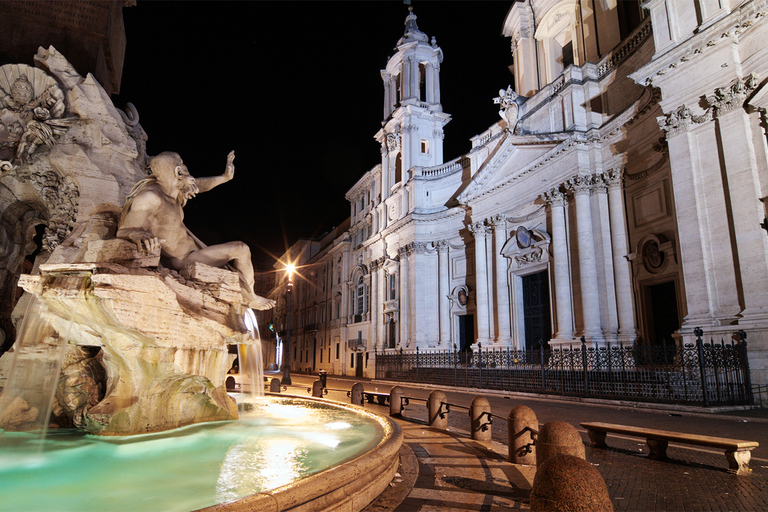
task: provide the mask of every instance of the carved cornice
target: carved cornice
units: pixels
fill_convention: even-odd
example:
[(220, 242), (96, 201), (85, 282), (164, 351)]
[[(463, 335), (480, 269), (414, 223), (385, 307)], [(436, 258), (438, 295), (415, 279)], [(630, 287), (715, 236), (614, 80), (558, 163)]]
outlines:
[(513, 224), (525, 223), (541, 215), (542, 211), (545, 209), (545, 205), (540, 205), (536, 210), (526, 215), (515, 217), (507, 216), (506, 219), (507, 222)]

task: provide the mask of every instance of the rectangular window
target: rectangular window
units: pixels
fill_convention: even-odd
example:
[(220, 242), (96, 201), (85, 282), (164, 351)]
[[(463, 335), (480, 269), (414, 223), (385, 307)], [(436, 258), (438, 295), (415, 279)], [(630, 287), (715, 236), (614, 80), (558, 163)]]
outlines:
[(351, 368), (354, 368), (354, 364), (355, 354), (351, 354), (350, 365)]
[(340, 357), (340, 345), (338, 342), (336, 345), (336, 359), (337, 361)]
[(396, 297), (396, 276), (394, 275), (390, 275), (389, 278), (389, 300), (394, 300)]
[(424, 154), (428, 154), (429, 152), (429, 142), (426, 140), (422, 139), (421, 142), (421, 153)]

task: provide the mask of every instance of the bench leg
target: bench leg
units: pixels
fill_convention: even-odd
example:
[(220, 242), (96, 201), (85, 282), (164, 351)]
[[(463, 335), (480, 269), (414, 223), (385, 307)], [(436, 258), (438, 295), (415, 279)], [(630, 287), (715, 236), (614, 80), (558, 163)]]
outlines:
[(606, 440), (605, 442), (607, 433), (603, 431), (598, 431), (588, 430), (588, 434), (591, 442), (591, 446), (603, 448), (607, 447)]
[(729, 472), (738, 475), (749, 474), (749, 462), (751, 458), (751, 451), (748, 450), (744, 451), (732, 451), (728, 450), (724, 452), (729, 465)]
[(651, 439), (647, 439), (647, 444), (649, 448), (649, 458), (657, 460), (666, 458), (666, 452), (668, 445), (668, 441), (663, 440)]

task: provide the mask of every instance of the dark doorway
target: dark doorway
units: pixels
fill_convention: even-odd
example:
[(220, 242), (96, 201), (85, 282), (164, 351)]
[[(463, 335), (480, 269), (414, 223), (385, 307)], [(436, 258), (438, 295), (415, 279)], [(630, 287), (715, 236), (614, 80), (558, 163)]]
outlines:
[(523, 298), (525, 343), (526, 350), (538, 349), (540, 341), (548, 342), (551, 337), (551, 326), (548, 277), (547, 270), (538, 273), (527, 275), (522, 277)]
[(646, 287), (646, 312), (648, 320), (648, 337), (651, 345), (662, 345), (665, 340), (669, 344), (675, 345), (672, 335), (680, 326), (677, 304), (676, 289), (674, 280), (662, 283), (653, 285)]
[(358, 377), (363, 377), (363, 354), (362, 352), (358, 352), (357, 354), (356, 352), (355, 376)]
[(459, 321), (458, 330), (458, 337), (459, 343), (458, 350), (461, 352), (466, 352), (471, 350), (470, 347), (475, 341), (474, 330), (474, 315), (462, 315), (457, 317)]

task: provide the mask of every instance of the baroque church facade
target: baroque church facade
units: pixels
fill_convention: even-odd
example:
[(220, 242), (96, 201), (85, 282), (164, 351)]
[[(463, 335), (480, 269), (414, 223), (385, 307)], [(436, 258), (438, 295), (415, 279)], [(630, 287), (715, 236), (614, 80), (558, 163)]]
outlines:
[(444, 56), (436, 41), (419, 30), (414, 13), (407, 15), (404, 34), (382, 73), (384, 93), (383, 124), (375, 136), (381, 145), (381, 160), (348, 191), (350, 219), (322, 240), (300, 240), (283, 258), (301, 264), (304, 279), (295, 281), (289, 298), (285, 278), (271, 293), (279, 301), (272, 320), (292, 348), (290, 359), (294, 371), (326, 370), (334, 374), (373, 376), (376, 353), (499, 348), (528, 349), (577, 345), (582, 337), (589, 346), (694, 342), (696, 326), (716, 340), (746, 331), (753, 383), (768, 383), (768, 226), (768, 147), (766, 113), (768, 102), (768, 2), (764, 0), (659, 0), (585, 3), (574, 0), (525, 0), (512, 3), (501, 30), (511, 40), (513, 82), (492, 99), (499, 107), (500, 120), (473, 138), (470, 152), (446, 162), (441, 142), (450, 117), (440, 103), (440, 65)]

